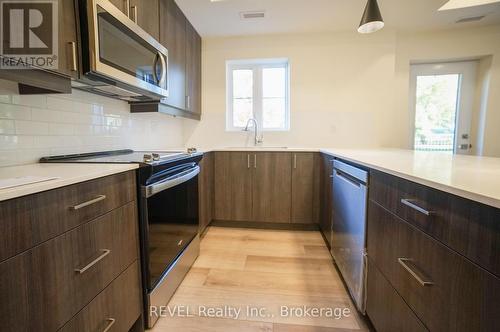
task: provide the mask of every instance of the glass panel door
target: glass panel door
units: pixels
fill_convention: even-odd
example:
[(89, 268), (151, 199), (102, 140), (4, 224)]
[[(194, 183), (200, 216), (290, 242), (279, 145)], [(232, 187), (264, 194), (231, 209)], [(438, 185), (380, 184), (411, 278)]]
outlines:
[(413, 133), (412, 142), (415, 150), (466, 154), (470, 152), (472, 142), (470, 138), (472, 107), (475, 77), (475, 62), (458, 62), (454, 63), (430, 64), (413, 65), (411, 69), (411, 107), (413, 118)]

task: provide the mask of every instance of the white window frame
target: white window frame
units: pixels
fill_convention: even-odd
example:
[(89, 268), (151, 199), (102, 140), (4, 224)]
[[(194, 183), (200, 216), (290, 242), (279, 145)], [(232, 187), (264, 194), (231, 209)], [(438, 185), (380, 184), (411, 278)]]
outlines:
[[(284, 58), (275, 58), (273, 59), (256, 59), (230, 60), (226, 62), (226, 131), (241, 131), (245, 128), (233, 126), (233, 70), (244, 69), (253, 70), (253, 116), (257, 121), (261, 130), (266, 131), (290, 131), (290, 68), (288, 59)], [(262, 70), (265, 68), (285, 68), (285, 86), (285, 128), (263, 128), (263, 100), (262, 91), (263, 87), (262, 76)]]

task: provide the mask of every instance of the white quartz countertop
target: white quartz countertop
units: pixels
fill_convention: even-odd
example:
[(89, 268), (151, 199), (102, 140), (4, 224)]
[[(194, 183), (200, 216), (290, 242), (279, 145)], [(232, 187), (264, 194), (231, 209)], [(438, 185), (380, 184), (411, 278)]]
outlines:
[(385, 149), (358, 150), (354, 149), (320, 149), (321, 152), (364, 166), (397, 176), (418, 183), (495, 207), (500, 208), (500, 158), (481, 157), (430, 152), (422, 152), (410, 150)]
[(228, 147), (207, 149), (203, 152), (216, 151), (267, 152), (322, 152), (369, 168), (374, 169), (440, 190), (492, 206), (500, 208), (500, 158), (496, 158), (446, 154), (437, 152), (424, 152), (400, 149), (350, 149), (266, 146), (264, 147)]
[(0, 189), (0, 201), (2, 201), (18, 197), (61, 187), (102, 177), (131, 170), (138, 168), (137, 164), (55, 164), (35, 164), (16, 166), (4, 167), (0, 167), (0, 180), (24, 177), (42, 177), (49, 178), (56, 177), (56, 179), (30, 184), (8, 188)]

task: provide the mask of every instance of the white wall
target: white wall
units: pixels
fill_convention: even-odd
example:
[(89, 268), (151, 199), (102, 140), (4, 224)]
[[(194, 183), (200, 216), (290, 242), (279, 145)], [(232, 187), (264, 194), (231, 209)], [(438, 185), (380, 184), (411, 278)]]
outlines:
[[(408, 110), (409, 97), (407, 85), (409, 81), (409, 65), (411, 61), (419, 61), (424, 60), (431, 61), (475, 59), (484, 59), (479, 67), (479, 76), (483, 79), (489, 79), (489, 87), (485, 105), (476, 102), (474, 111), (476, 119), (481, 111), (481, 107), (485, 106), (484, 123), (484, 132), (476, 134), (476, 141), (471, 144), (476, 145), (482, 141), (482, 155), (500, 157), (500, 29), (500, 25), (489, 27), (420, 33), (414, 33), (398, 34), (396, 51), (395, 92), (395, 104), (397, 121), (402, 124), (397, 135), (402, 139), (410, 137), (408, 130), (410, 121)], [(477, 90), (476, 100), (483, 91)], [(478, 140), (477, 135), (481, 136)]]
[(497, 134), (500, 128), (500, 94), (492, 91), (500, 91), (500, 26), (491, 26), (486, 28), (459, 29), (437, 32), (415, 33), (397, 33), (388, 29), (369, 35), (360, 35), (355, 32), (215, 38), (203, 39), (203, 117), (201, 122), (187, 121), (184, 132), (187, 145), (203, 147), (220, 146), (240, 146), (253, 144), (251, 133), (225, 132), (225, 61), (233, 59), (283, 57), (289, 58), (291, 68), (291, 131), (285, 132), (265, 133), (265, 145), (281, 146), (358, 147), (411, 147), (408, 103), (409, 81), (409, 66), (411, 61), (479, 58), (492, 54), (490, 92), (488, 99), (483, 152), (487, 155), (500, 156), (500, 146)]
[(130, 148), (141, 149), (167, 149), (171, 147), (183, 147), (183, 120), (162, 114), (130, 114), (128, 103), (75, 90), (71, 95), (36, 95), (32, 96), (9, 94), (1, 90), (2, 86), (0, 83), (0, 166), (23, 164), (36, 162), (41, 156)]
[(203, 40), (203, 75), (202, 94), (203, 115), (201, 123), (188, 122), (185, 131), (187, 144), (194, 146), (241, 146), (252, 143), (251, 134), (225, 131), (225, 111), (226, 107), (225, 86), (225, 61), (231, 59), (285, 57), (289, 59), (291, 83), (291, 130), (287, 132), (266, 132), (264, 138), (266, 145), (289, 146), (335, 146), (364, 147), (391, 143), (391, 133), (386, 131), (386, 117), (393, 108), (392, 87), (393, 82), (395, 45), (394, 34), (389, 32), (383, 32), (369, 36), (350, 33), (288, 35), (234, 38), (220, 38)]

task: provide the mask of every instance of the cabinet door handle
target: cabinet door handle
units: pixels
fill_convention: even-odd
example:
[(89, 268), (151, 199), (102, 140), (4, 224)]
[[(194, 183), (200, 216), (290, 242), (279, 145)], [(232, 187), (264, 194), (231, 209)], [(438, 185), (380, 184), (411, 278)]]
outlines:
[(247, 154), (247, 168), (250, 169), (250, 156), (251, 155)]
[(126, 13), (125, 13), (128, 18), (130, 18), (130, 0), (125, 0)]
[(71, 48), (71, 63), (70, 70), (72, 71), (76, 71), (78, 70), (77, 65), (77, 57), (76, 42), (69, 42), (69, 44)]
[(429, 216), (433, 213), (421, 207), (414, 203), (414, 200), (410, 199), (401, 199), (401, 203), (423, 214), (427, 216)]
[(106, 327), (102, 332), (108, 332), (114, 324), (116, 321), (117, 320), (113, 318), (109, 318), (105, 321), (108, 321), (108, 325)]
[(297, 156), (298, 155), (294, 154), (294, 162), (293, 166), (294, 164), (293, 168), (296, 169), (297, 167)]
[(86, 207), (106, 199), (106, 196), (104, 195), (98, 195), (97, 197), (93, 199), (79, 204), (74, 206), (70, 207), (71, 210), (78, 210), (82, 208)]
[(190, 96), (188, 96), (190, 95), (186, 96), (186, 107), (189, 111), (191, 107), (190, 99)]
[(410, 262), (413, 260), (409, 258), (398, 258), (398, 263), (403, 266), (403, 268), (409, 272), (419, 283), (420, 285), (425, 286), (429, 286), (434, 284), (434, 282), (430, 281), (426, 281), (424, 280), (414, 271), (406, 264), (406, 262)]
[(77, 272), (80, 274), (82, 274), (100, 261), (108, 255), (110, 254), (111, 250), (107, 249), (101, 249), (102, 254), (92, 261), (83, 267), (79, 269), (75, 269), (75, 272)]
[(257, 166), (257, 156), (258, 155), (254, 154), (254, 167), (256, 170)]
[(133, 16), (132, 20), (136, 23), (137, 23), (138, 15), (138, 10), (137, 6), (131, 6), (132, 11), (133, 15)]

